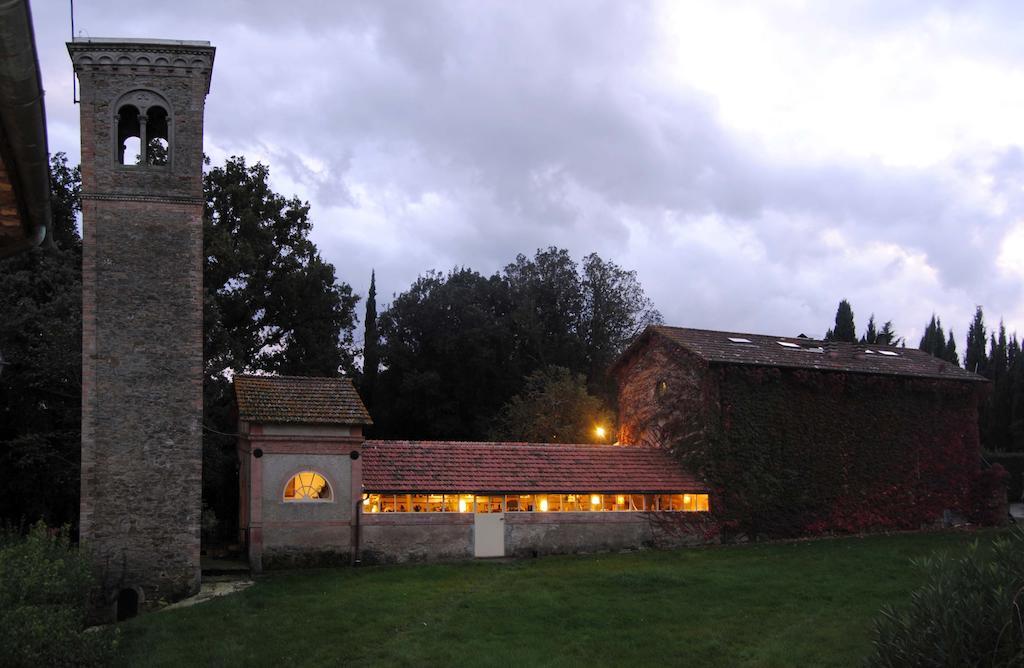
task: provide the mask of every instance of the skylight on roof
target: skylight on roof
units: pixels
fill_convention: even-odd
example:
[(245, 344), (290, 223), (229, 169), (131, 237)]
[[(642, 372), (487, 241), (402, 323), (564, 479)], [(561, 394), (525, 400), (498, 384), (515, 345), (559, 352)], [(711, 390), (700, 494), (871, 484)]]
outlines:
[(880, 350), (879, 353), (886, 356), (899, 356), (899, 354), (895, 352), (890, 351)]
[(728, 337), (728, 341), (735, 343), (744, 343), (749, 344), (753, 342), (749, 339), (740, 337)]
[(788, 348), (792, 348), (796, 349), (801, 347), (797, 344), (791, 343), (792, 342), (781, 341), (777, 341), (777, 343), (781, 346)]
[(866, 349), (865, 352), (868, 354), (875, 354), (875, 351), (870, 349)]

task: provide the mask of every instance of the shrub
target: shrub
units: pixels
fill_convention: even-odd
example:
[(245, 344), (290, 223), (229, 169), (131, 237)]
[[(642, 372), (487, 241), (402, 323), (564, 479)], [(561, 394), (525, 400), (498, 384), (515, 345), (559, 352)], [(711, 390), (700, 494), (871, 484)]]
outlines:
[(919, 561), (929, 576), (927, 584), (912, 595), (909, 605), (901, 609), (885, 607), (876, 623), (875, 653), (866, 661), (869, 666), (890, 667), (990, 666), (995, 667), (1024, 665), (1024, 532), (1017, 527), (1009, 537), (997, 539), (989, 548), (980, 548), (975, 541), (964, 558), (955, 559), (943, 554)]
[(67, 529), (51, 530), (40, 522), (24, 537), (12, 532), (0, 533), (0, 652), (4, 665), (14, 666), (65, 665), (98, 665), (110, 662), (116, 642), (116, 635), (108, 631), (85, 633), (85, 623), (90, 595), (94, 582), (88, 559), (71, 545)]

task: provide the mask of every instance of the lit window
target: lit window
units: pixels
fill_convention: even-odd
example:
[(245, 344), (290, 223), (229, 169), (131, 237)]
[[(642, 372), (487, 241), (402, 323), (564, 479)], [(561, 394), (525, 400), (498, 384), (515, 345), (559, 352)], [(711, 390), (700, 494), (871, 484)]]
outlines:
[(465, 494), (458, 497), (458, 512), (463, 513), (470, 513), (474, 512), (474, 500), (473, 495)]
[(629, 496), (629, 511), (644, 511), (644, 495), (634, 494)]
[(323, 476), (313, 471), (303, 471), (289, 479), (284, 492), (284, 501), (329, 501), (331, 497), (331, 489)]
[(503, 496), (476, 496), (476, 513), (498, 513), (503, 512)]
[(412, 512), (427, 512), (427, 504), (428, 496), (421, 494), (411, 495), (411, 504), (409, 507)]
[(697, 505), (696, 510), (699, 512), (705, 512), (709, 511), (709, 494), (696, 494), (696, 503)]
[(365, 513), (376, 513), (380, 512), (381, 506), (381, 495), (377, 494), (364, 494), (363, 507), (362, 511)]
[(444, 509), (444, 497), (440, 494), (432, 494), (427, 496), (427, 512), (442, 512)]
[(445, 494), (443, 500), (444, 512), (460, 512), (459, 507), (459, 495)]
[(570, 512), (579, 510), (579, 504), (578, 495), (570, 494), (570, 495), (561, 495), (561, 508), (563, 512)]

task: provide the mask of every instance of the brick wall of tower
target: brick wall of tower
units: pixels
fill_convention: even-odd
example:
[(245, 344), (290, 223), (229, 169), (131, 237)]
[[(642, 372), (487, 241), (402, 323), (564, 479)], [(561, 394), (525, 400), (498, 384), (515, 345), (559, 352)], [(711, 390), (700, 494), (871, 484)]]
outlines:
[[(199, 588), (202, 439), (202, 143), (204, 103), (214, 51), (203, 45), (94, 41), (68, 44), (81, 86), (83, 210), (83, 371), (81, 540), (92, 553), (103, 581), (101, 604), (110, 604), (125, 587), (140, 593), (144, 608), (192, 594)], [(162, 166), (119, 165), (116, 161), (114, 107), (123, 95), (136, 89), (159, 92), (171, 108), (171, 162)]]

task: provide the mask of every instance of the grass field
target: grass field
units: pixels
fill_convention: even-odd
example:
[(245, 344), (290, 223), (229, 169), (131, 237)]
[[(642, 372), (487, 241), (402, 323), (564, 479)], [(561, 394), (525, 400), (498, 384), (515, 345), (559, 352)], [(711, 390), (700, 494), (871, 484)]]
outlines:
[(263, 578), (245, 592), (184, 609), (151, 614), (122, 625), (122, 658), (126, 665), (392, 665), (425, 666), (470, 665), (555, 665), (856, 666), (871, 649), (872, 623), (883, 603), (900, 603), (923, 579), (910, 560), (938, 550), (962, 551), (971, 540), (987, 541), (996, 534), (946, 532), (627, 554), (549, 557), (524, 561), (366, 567), (285, 573)]

